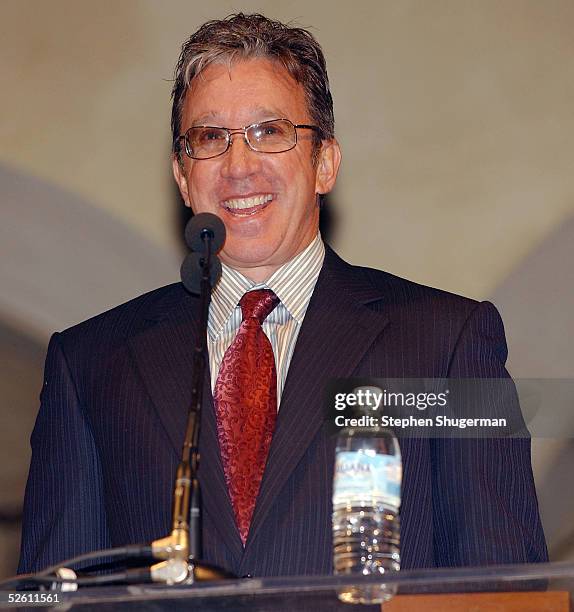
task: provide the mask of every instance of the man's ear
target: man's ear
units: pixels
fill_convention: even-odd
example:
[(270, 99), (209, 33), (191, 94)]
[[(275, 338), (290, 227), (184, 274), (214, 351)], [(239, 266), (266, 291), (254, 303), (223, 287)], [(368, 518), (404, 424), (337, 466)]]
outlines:
[(334, 139), (322, 141), (321, 148), (318, 155), (316, 174), (316, 182), (315, 191), (319, 194), (325, 194), (331, 191), (335, 184), (341, 161), (341, 151), (337, 140), (333, 138)]
[(187, 179), (184, 173), (184, 166), (182, 161), (180, 157), (175, 153), (172, 157), (172, 169), (175, 180), (178, 186), (183, 200), (186, 206), (191, 207)]

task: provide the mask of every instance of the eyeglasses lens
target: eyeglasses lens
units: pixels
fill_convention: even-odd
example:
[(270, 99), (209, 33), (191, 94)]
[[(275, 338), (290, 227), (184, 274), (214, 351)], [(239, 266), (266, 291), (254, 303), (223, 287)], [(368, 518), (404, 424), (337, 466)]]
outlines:
[(197, 159), (205, 159), (219, 155), (225, 151), (227, 147), (227, 131), (221, 128), (201, 127), (194, 127), (189, 130), (187, 134), (187, 142), (190, 156)]
[(286, 151), (295, 146), (296, 140), (296, 134), (294, 126), (289, 121), (277, 120), (254, 125), (249, 127), (246, 134), (249, 143), (254, 150), (262, 152), (276, 153)]

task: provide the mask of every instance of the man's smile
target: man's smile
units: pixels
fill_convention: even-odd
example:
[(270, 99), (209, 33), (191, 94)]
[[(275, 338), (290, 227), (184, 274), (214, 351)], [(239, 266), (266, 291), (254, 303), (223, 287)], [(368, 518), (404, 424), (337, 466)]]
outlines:
[(274, 199), (274, 195), (270, 193), (262, 193), (241, 197), (232, 197), (222, 201), (221, 205), (231, 214), (243, 216), (255, 214), (268, 206), (270, 202)]

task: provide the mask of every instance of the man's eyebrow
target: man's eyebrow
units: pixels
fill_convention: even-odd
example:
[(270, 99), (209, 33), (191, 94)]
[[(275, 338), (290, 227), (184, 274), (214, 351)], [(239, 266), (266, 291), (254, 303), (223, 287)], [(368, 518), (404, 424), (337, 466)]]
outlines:
[(217, 117), (218, 113), (215, 111), (210, 111), (194, 119), (191, 124), (194, 125), (201, 125), (205, 124), (210, 121), (213, 121)]
[[(273, 119), (285, 118), (285, 113), (278, 110), (262, 107), (255, 107), (249, 110), (253, 120), (248, 125), (250, 124)], [(191, 124), (192, 126), (209, 125), (232, 128), (239, 128), (245, 126), (224, 126), (222, 122), (218, 118), (220, 117), (220, 113), (216, 111), (209, 111), (194, 119)]]

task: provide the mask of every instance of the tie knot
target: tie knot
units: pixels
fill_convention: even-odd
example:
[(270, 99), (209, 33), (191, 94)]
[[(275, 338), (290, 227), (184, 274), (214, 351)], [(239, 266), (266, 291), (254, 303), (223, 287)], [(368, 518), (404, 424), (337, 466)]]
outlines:
[(243, 295), (239, 303), (244, 321), (250, 318), (256, 318), (261, 325), (266, 318), (279, 302), (279, 299), (274, 292), (268, 289), (262, 289), (249, 292)]

